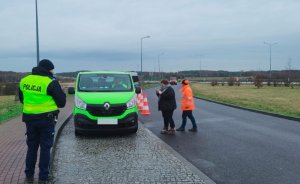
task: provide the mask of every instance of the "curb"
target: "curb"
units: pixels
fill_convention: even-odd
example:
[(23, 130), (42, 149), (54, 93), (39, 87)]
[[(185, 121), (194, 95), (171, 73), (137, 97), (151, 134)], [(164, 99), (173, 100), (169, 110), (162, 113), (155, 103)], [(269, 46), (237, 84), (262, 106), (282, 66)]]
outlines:
[(51, 149), (50, 156), (50, 176), (52, 176), (52, 169), (53, 163), (53, 159), (55, 155), (56, 146), (58, 141), (58, 139), (62, 131), (65, 126), (69, 121), (72, 117), (72, 115), (73, 117), (72, 112), (63, 122), (58, 128), (54, 136), (54, 141), (53, 145)]
[(54, 137), (54, 142), (53, 147), (56, 146), (57, 142), (62, 130), (67, 123), (72, 117), (72, 112), (64, 121), (57, 130), (57, 132)]
[(223, 105), (235, 108), (249, 111), (258, 113), (271, 116), (276, 117), (282, 118), (284, 119), (296, 121), (300, 122), (300, 118), (292, 117), (279, 114), (271, 113), (272, 112), (267, 112), (259, 110), (252, 109), (244, 107), (238, 106), (235, 105), (222, 102), (220, 102), (212, 100), (194, 96), (194, 98), (199, 99), (210, 102)]
[(167, 150), (173, 155), (177, 158), (191, 170), (194, 174), (198, 176), (202, 179), (204, 180), (205, 184), (216, 184), (216, 183), (201, 171), (191, 163), (182, 156), (177, 152), (170, 146), (166, 143), (163, 141), (153, 133), (147, 128), (145, 127), (141, 121), (138, 122), (140, 122), (139, 126), (142, 126), (149, 134), (151, 136), (163, 145), (165, 148)]

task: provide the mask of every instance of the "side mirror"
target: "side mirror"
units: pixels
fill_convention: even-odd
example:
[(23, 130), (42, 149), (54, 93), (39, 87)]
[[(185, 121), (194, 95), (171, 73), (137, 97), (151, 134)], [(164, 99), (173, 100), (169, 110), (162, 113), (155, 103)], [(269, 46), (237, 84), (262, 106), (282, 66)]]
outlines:
[(135, 93), (138, 94), (142, 93), (141, 92), (141, 88), (140, 87), (136, 87), (135, 89)]
[(68, 94), (75, 94), (75, 88), (73, 87), (69, 87), (68, 90)]

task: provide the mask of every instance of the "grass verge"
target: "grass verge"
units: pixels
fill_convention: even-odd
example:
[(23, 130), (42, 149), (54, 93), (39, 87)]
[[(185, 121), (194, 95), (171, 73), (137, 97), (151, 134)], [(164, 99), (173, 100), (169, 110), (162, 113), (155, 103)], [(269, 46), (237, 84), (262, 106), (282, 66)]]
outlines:
[(160, 83), (145, 83), (144, 85), (143, 83), (142, 89), (149, 89), (155, 87), (159, 87), (160, 85)]
[(22, 105), (19, 101), (15, 101), (15, 96), (13, 95), (11, 96), (0, 96), (0, 124), (5, 121), (14, 117), (21, 115), (22, 111)]
[(211, 86), (207, 84), (192, 84), (193, 91), (195, 96), (238, 106), (257, 110), (279, 114), (292, 117), (300, 118), (300, 86), (293, 89), (286, 87), (273, 87), (265, 86), (262, 88), (258, 89), (252, 85), (232, 86)]

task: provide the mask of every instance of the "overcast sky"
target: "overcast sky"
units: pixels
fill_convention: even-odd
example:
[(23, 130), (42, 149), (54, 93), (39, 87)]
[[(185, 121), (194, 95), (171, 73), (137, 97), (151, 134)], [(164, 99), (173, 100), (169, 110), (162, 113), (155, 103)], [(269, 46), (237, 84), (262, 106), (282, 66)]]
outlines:
[[(293, 69), (300, 69), (300, 0), (294, 0), (165, 0), (46, 0), (38, 1), (39, 17), (40, 58), (47, 58), (53, 61), (57, 72), (64, 72), (82, 70), (104, 70), (127, 71), (140, 70), (141, 52), (141, 38), (150, 34), (151, 38), (143, 39), (143, 71), (158, 71), (158, 55), (164, 53), (160, 57), (160, 71), (202, 70), (227, 70), (231, 71), (250, 70), (269, 70), (269, 46), (264, 41), (271, 43), (278, 42), (272, 48), (272, 69), (276, 70), (287, 69), (289, 60)], [(36, 63), (35, 0), (0, 0), (0, 7), (0, 71), (17, 71), (28, 72)]]

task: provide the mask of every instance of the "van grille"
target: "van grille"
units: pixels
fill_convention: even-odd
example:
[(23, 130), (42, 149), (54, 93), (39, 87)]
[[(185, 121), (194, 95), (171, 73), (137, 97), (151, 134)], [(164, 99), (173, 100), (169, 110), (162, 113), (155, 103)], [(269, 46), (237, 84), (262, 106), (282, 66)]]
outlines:
[(110, 104), (110, 106), (108, 110), (105, 109), (104, 104), (96, 105), (92, 104), (88, 104), (87, 106), (87, 110), (91, 115), (96, 116), (117, 116), (121, 115), (125, 112), (127, 108), (126, 104)]

